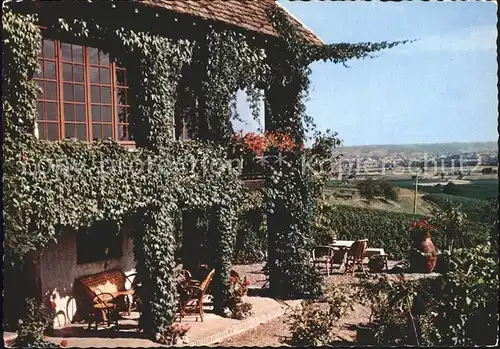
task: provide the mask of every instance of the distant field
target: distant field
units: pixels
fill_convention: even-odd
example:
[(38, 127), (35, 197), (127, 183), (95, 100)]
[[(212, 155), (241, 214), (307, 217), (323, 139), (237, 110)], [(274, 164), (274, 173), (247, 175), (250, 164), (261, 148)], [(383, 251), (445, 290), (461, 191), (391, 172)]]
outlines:
[[(478, 179), (476, 180), (472, 180), (468, 183), (464, 184), (458, 184), (460, 191), (453, 194), (460, 196), (477, 199), (488, 199), (497, 197), (498, 193), (498, 179)], [(443, 193), (443, 188), (446, 183), (444, 181), (440, 188), (435, 186), (419, 186), (418, 188), (419, 192), (432, 194), (433, 193)], [(391, 180), (392, 183), (401, 188), (408, 189), (414, 189), (415, 185), (414, 180)], [(435, 182), (434, 178), (433, 180), (429, 180), (429, 182)], [(425, 179), (420, 182), (425, 183)]]

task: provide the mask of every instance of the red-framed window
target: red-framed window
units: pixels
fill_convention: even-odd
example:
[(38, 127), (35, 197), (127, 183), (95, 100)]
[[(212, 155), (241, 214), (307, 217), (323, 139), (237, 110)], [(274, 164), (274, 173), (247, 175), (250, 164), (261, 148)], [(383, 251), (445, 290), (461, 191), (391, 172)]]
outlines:
[(85, 141), (111, 138), (121, 142), (133, 144), (133, 137), (129, 130), (129, 115), (128, 90), (125, 67), (121, 66), (106, 53), (95, 48), (72, 44), (44, 38), (42, 41), (39, 59), (42, 71), (33, 78), (43, 92), (38, 96), (37, 107), (37, 121), (38, 135), (39, 139), (56, 140), (67, 138), (75, 138)]

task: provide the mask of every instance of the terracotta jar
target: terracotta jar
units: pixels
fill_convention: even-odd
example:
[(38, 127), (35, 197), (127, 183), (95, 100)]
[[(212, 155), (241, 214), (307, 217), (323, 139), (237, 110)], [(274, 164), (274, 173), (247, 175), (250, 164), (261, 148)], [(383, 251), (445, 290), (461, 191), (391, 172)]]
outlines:
[(413, 249), (410, 256), (410, 266), (411, 270), (415, 272), (426, 273), (432, 273), (436, 265), (437, 259), (437, 250), (430, 237), (426, 237), (419, 241), (414, 241), (413, 248), (421, 252), (430, 255), (422, 255)]

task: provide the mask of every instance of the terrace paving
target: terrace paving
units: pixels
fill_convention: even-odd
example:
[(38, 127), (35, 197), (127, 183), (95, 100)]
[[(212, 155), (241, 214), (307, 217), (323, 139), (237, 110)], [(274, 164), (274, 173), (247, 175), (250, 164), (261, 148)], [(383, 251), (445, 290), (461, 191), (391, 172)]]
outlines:
[[(204, 346), (217, 343), (267, 322), (284, 314), (293, 307), (299, 305), (301, 301), (290, 301), (284, 302), (275, 300), (271, 298), (254, 296), (250, 297), (246, 296), (246, 301), (252, 303), (254, 314), (247, 319), (241, 320), (224, 318), (211, 312), (211, 306), (206, 302), (204, 322), (196, 321), (196, 315), (184, 317), (181, 324), (187, 324), (191, 327), (188, 333), (189, 342), (184, 345), (191, 346)], [(77, 323), (70, 326), (54, 330), (54, 334), (46, 337), (48, 341), (59, 344), (65, 339), (67, 347), (87, 348), (92, 347), (161, 347), (162, 345), (145, 338), (143, 333), (137, 331), (139, 313), (134, 312), (129, 316), (124, 316), (118, 321), (118, 325), (107, 326), (99, 326), (98, 330), (87, 330), (87, 323)], [(11, 333), (9, 338), (11, 343), (13, 334)]]

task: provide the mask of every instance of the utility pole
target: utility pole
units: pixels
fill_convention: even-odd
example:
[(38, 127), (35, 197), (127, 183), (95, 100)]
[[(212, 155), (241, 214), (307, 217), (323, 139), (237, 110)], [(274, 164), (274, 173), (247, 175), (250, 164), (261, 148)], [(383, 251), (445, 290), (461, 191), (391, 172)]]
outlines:
[(416, 214), (417, 199), (418, 183), (418, 171), (417, 171), (415, 179), (415, 188), (414, 199), (414, 203), (413, 214)]

